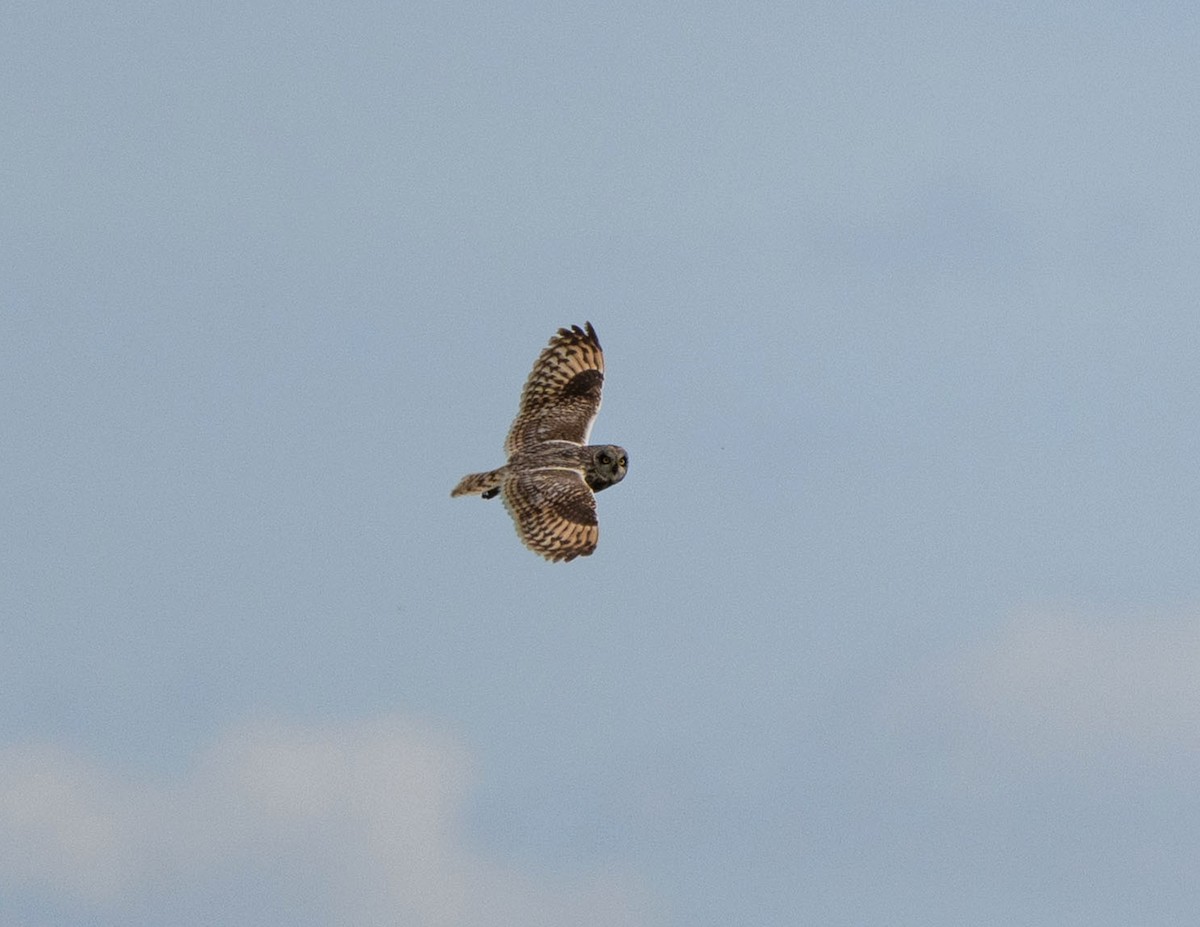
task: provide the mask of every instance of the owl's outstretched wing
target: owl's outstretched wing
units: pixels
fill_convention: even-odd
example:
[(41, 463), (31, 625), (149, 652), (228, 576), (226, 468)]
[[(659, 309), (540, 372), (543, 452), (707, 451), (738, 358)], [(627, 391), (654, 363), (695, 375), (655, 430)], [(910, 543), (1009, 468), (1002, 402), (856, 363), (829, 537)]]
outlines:
[(507, 454), (557, 439), (585, 445), (600, 407), (604, 365), (602, 350), (592, 325), (589, 321), (582, 330), (577, 326), (559, 329), (539, 356), (523, 389), (518, 413), (505, 442), (505, 450)]
[(519, 537), (527, 547), (550, 561), (569, 561), (578, 556), (588, 556), (594, 552), (598, 541), (598, 526), (594, 496), (587, 486), (581, 472), (564, 468), (539, 468), (510, 473), (502, 483), (501, 492), (504, 503), (514, 520)]

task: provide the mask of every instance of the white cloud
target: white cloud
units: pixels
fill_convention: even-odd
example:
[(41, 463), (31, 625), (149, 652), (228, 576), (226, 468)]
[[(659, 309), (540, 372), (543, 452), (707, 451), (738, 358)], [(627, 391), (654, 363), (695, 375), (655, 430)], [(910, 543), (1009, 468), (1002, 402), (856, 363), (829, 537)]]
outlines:
[(118, 795), (119, 790), (79, 759), (54, 747), (37, 746), (4, 750), (0, 759), (0, 884), (52, 884), (73, 895), (104, 902), (111, 901), (128, 887), (138, 840), (129, 828), (133, 820), (122, 810), (129, 807), (128, 796)]
[[(470, 848), (459, 829), (459, 812), (471, 781), (469, 762), (462, 748), (439, 733), (398, 717), (366, 723), (317, 727), (258, 725), (231, 732), (203, 753), (189, 773), (170, 783), (129, 782), (62, 749), (37, 745), (6, 748), (0, 758), (0, 884), (118, 917), (123, 910), (145, 911), (181, 903), (170, 899), (212, 897), (212, 885), (234, 874), (244, 887), (260, 883), (273, 895), (259, 908), (292, 907), (314, 923), (483, 926), (569, 924), (621, 927), (650, 923), (646, 904), (626, 877), (604, 873), (570, 883), (526, 873), (483, 858)], [(185, 912), (203, 922), (204, 911)]]
[(1042, 749), (1092, 752), (1133, 747), (1193, 753), (1200, 749), (1200, 617), (1102, 619), (1066, 612), (1043, 612), (1018, 616), (1001, 628), (999, 633), (956, 661), (951, 675), (968, 710), (981, 722), (1033, 743)]
[(914, 787), (941, 780), (966, 797), (1053, 782), (1090, 796), (1142, 793), (1153, 787), (1172, 791), (1200, 775), (1200, 613), (1104, 615), (1060, 608), (1019, 612), (977, 640), (903, 673), (878, 705), (880, 754), (871, 753), (871, 763), (888, 764), (893, 778), (910, 776)]

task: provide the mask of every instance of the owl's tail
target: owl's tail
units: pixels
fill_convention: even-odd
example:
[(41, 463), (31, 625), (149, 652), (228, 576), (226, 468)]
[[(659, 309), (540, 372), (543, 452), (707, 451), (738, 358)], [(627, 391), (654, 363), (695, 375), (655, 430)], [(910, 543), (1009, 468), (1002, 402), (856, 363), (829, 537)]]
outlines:
[(505, 468), (500, 468), (487, 472), (471, 474), (464, 477), (451, 492), (452, 497), (467, 495), (481, 495), (485, 498), (493, 498), (499, 491)]

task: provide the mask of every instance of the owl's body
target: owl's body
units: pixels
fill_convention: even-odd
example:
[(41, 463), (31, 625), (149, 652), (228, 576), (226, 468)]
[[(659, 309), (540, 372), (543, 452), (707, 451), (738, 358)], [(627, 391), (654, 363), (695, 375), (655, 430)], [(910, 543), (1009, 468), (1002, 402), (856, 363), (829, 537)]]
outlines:
[(549, 560), (566, 561), (593, 553), (599, 537), (594, 494), (624, 479), (629, 458), (623, 449), (614, 445), (587, 445), (590, 430), (600, 406), (603, 377), (603, 354), (593, 327), (587, 322), (585, 328), (560, 329), (538, 358), (522, 392), (519, 411), (506, 440), (507, 464), (495, 470), (468, 475), (453, 490), (451, 496), (477, 494), (488, 500), (500, 493), (524, 545)]

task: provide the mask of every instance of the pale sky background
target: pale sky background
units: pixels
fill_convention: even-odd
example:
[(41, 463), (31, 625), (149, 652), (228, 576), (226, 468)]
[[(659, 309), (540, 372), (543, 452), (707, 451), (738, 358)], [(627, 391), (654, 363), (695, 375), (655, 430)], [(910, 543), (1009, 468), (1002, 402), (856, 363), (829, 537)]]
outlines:
[[(320, 3), (87, 4), (12, 1), (0, 13), (0, 924), (114, 927), (397, 925), (452, 927), (1128, 926), (1200, 923), (1200, 427), (1200, 16), (1193, 3), (968, 4)], [(607, 351), (605, 405), (592, 436), (630, 449), (630, 476), (600, 498), (601, 544), (590, 559), (551, 566), (522, 548), (500, 503), (448, 498), (461, 474), (502, 463), (501, 445), (531, 361), (557, 327), (592, 320)]]

